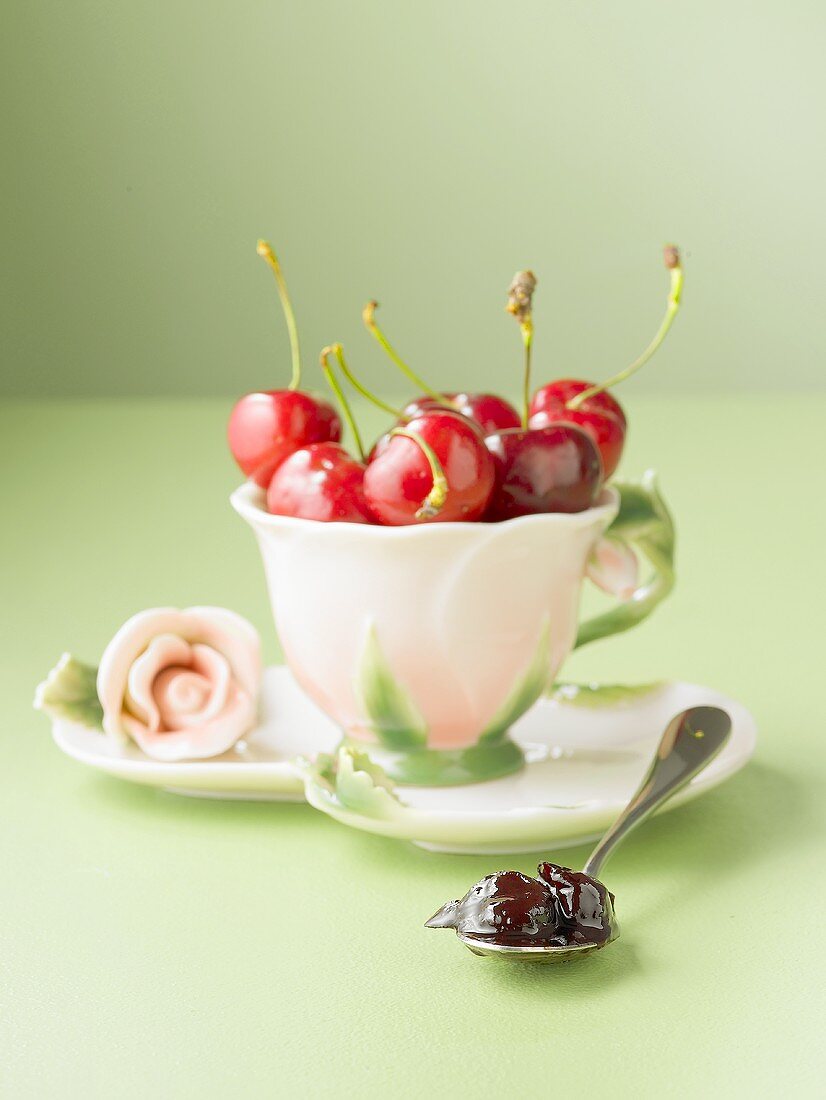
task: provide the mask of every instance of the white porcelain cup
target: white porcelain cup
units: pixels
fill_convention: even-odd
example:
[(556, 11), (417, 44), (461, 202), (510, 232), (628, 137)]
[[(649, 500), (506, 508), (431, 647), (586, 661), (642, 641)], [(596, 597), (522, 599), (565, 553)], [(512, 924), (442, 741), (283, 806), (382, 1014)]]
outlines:
[[(646, 615), (671, 586), (661, 569), (652, 585), (637, 589), (631, 536), (620, 528), (603, 539), (628, 491), (636, 502), (635, 522), (651, 535), (652, 522), (670, 521), (651, 480), (649, 486), (604, 489), (595, 507), (581, 513), (532, 515), (500, 523), (451, 523), (398, 527), (316, 522), (267, 514), (263, 491), (249, 482), (232, 494), (232, 505), (254, 530), (262, 555), (276, 627), (290, 670), (307, 694), (341, 726), (345, 738), (366, 748), (397, 782), (441, 784), (475, 781), (507, 773), (522, 765), (522, 753), (508, 736), (508, 729), (553, 682), (575, 643), (625, 628)], [(588, 572), (603, 588), (629, 596), (625, 604), (580, 629), (578, 622), (581, 583)], [(653, 494), (660, 506), (658, 514), (644, 504)]]

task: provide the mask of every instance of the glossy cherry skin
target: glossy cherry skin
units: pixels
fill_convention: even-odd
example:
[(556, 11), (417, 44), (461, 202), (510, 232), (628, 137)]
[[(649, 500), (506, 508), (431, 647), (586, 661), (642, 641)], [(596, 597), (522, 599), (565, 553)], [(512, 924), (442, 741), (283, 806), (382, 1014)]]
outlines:
[[(503, 398), (494, 394), (448, 393), (444, 395), (450, 403), (451, 407), (479, 425), (485, 435), (497, 431), (521, 426), (521, 418), (515, 408)], [(404, 409), (405, 418), (418, 417), (422, 412), (445, 407), (433, 397), (423, 396), (412, 400)]]
[[(432, 405), (424, 404), (421, 412), (409, 417), (405, 415), (393, 427), (408, 427), (411, 421), (422, 417), (437, 414), (456, 418), (471, 426), (479, 437), (484, 439), (484, 434), (476, 423), (456, 410), (443, 405), (434, 400)], [(393, 437), (388, 429), (375, 441), (367, 459), (368, 466), (385, 451)], [(425, 397), (424, 402), (432, 400)]]
[(354, 458), (338, 443), (326, 442), (313, 444), (295, 451), (281, 462), (273, 476), (267, 491), (267, 509), (272, 514), (328, 522), (376, 523), (365, 498), (364, 485), (365, 466)]
[(496, 522), (531, 514), (554, 512), (573, 513), (583, 511), (593, 505), (602, 485), (602, 466), (599, 452), (591, 436), (581, 429), (569, 424), (557, 424), (537, 429), (512, 429), (487, 436), (486, 443), (496, 463), (496, 483), (484, 520)]
[(299, 448), (316, 442), (337, 441), (341, 438), (341, 422), (334, 408), (324, 400), (298, 390), (273, 390), (247, 394), (236, 403), (230, 416), (227, 432), (229, 445), (234, 458), (245, 475), (253, 478), (263, 489), (268, 486), (274, 472), (280, 462)]
[(534, 394), (529, 407), (529, 427), (543, 427), (553, 423), (566, 422), (575, 424), (590, 434), (599, 448), (606, 480), (615, 472), (622, 454), (627, 428), (626, 417), (619, 403), (606, 390), (585, 400), (578, 409), (568, 409), (567, 404), (572, 398), (590, 387), (592, 383), (580, 380), (562, 379), (543, 386)]
[(438, 522), (477, 520), (483, 515), (493, 489), (495, 477), (494, 463), (479, 429), (465, 417), (453, 412), (434, 410), (413, 418), (404, 427), (416, 433), (433, 449), (445, 473), (448, 489), (444, 505), (434, 515), (416, 516), (433, 486), (431, 469), (422, 450), (416, 442), (404, 436), (384, 437), (377, 445), (364, 477), (365, 494), (370, 509), (382, 524), (394, 526)]

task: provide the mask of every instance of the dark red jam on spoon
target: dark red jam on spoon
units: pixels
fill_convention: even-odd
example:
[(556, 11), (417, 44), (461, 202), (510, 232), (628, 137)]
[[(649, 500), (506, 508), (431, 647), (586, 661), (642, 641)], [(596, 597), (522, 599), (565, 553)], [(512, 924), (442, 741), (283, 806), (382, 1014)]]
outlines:
[(600, 946), (611, 940), (614, 927), (613, 896), (602, 883), (582, 872), (548, 862), (539, 864), (537, 878), (531, 878), (517, 871), (501, 871), (485, 877), (475, 884), (462, 899), (448, 902), (427, 922), (427, 927), (455, 929), (458, 933), (505, 946), (520, 947), (545, 946), (551, 947)]

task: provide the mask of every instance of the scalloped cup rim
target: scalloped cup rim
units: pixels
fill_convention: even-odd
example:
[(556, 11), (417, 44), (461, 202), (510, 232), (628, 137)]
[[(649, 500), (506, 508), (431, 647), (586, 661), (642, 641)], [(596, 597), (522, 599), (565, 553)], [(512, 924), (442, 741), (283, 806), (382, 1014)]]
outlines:
[(325, 529), (371, 532), (367, 537), (421, 537), (427, 532), (480, 528), (485, 530), (554, 523), (585, 525), (602, 515), (617, 514), (620, 499), (618, 490), (610, 485), (604, 486), (595, 505), (580, 512), (572, 513), (557, 512), (528, 515), (493, 523), (474, 521), (454, 521), (396, 526), (354, 523), (347, 521), (320, 522), (316, 520), (270, 514), (264, 506), (265, 491), (250, 479), (234, 490), (230, 497), (230, 502), (235, 511), (248, 521), (272, 529), (283, 527), (298, 529)]

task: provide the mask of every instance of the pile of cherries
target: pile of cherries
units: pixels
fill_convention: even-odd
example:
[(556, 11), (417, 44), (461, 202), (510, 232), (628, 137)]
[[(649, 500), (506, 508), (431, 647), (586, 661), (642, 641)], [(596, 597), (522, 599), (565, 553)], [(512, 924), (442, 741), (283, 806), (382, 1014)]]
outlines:
[[(573, 379), (554, 380), (530, 395), (531, 354), (533, 339), (532, 298), (537, 280), (530, 271), (517, 273), (509, 289), (507, 309), (519, 322), (524, 348), (524, 413), (496, 394), (440, 393), (427, 386), (401, 359), (375, 321), (375, 301), (364, 307), (364, 324), (403, 373), (425, 392), (402, 409), (395, 409), (369, 392), (350, 371), (339, 343), (322, 350), (320, 364), (353, 434), (358, 457), (341, 446), (342, 420), (331, 403), (300, 389), (301, 363), (296, 325), (280, 265), (270, 245), (262, 241), (257, 248), (275, 275), (289, 331), (294, 371), (289, 388), (248, 393), (235, 404), (228, 425), (229, 448), (243, 473), (265, 489), (268, 512), (311, 520), (400, 525), (456, 521), (497, 521), (546, 512), (576, 513), (591, 507), (620, 461), (627, 429), (625, 413), (607, 389), (640, 368), (660, 345), (679, 307), (683, 274), (677, 248), (665, 248), (665, 263), (672, 276), (667, 311), (656, 337), (635, 363), (600, 385)], [(340, 383), (341, 377), (393, 418), (393, 424), (367, 453)]]
[(475, 884), (462, 899), (448, 902), (427, 922), (427, 927), (452, 928), (464, 935), (508, 946), (529, 947), (537, 945), (563, 947), (605, 944), (615, 934), (614, 897), (601, 882), (582, 872), (548, 862), (539, 863), (537, 878), (532, 878), (517, 871), (501, 871), (485, 877)]

